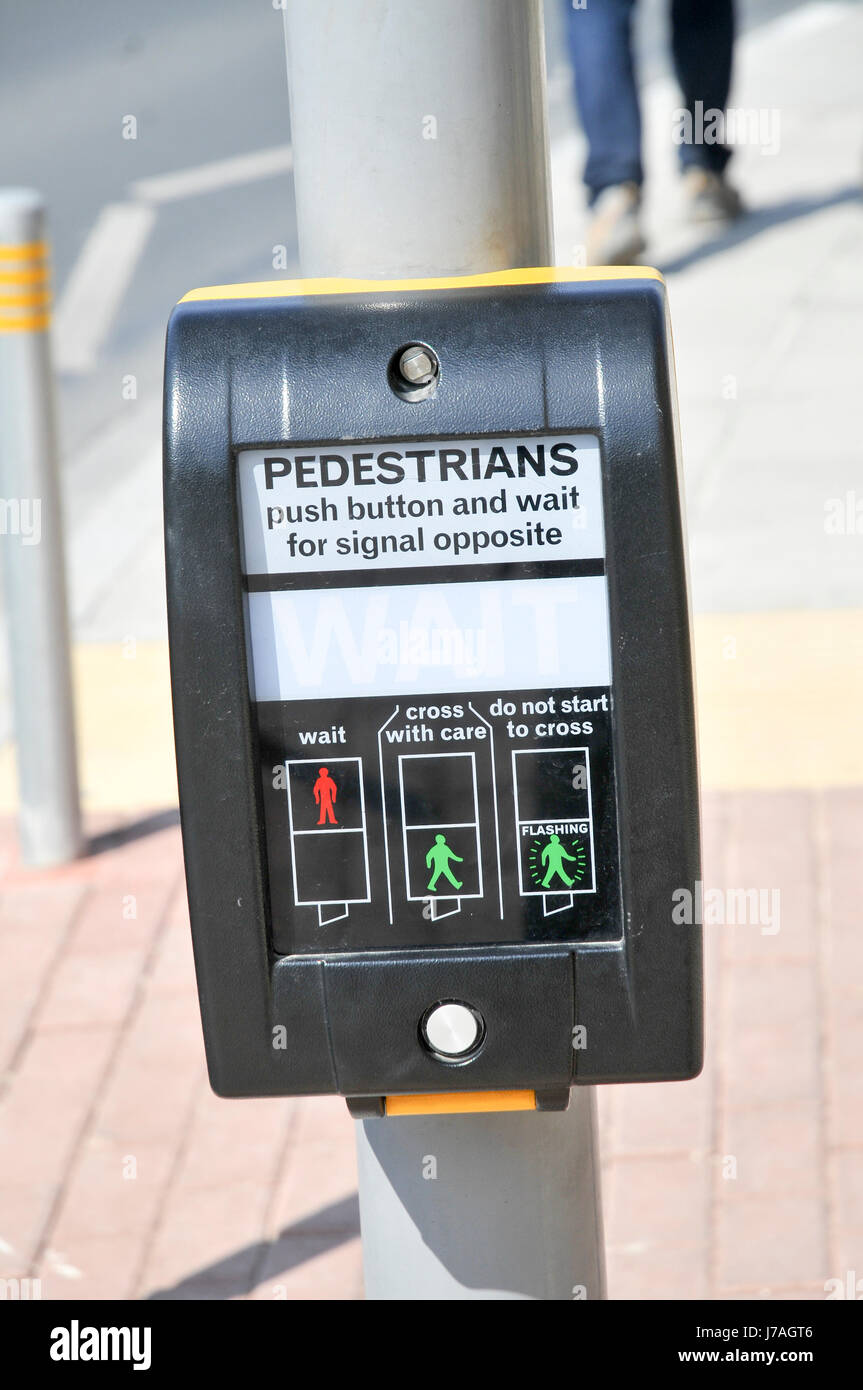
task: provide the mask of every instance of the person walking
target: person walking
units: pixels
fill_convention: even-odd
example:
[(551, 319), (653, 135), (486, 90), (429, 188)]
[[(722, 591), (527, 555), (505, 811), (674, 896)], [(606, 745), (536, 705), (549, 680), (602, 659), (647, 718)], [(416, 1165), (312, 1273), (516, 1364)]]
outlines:
[(560, 840), (559, 834), (552, 834), (541, 855), (541, 863), (546, 869), (545, 876), (542, 881), (542, 888), (548, 888), (554, 876), (559, 876), (563, 881), (566, 887), (572, 887), (576, 881), (566, 871), (563, 866), (565, 862), (577, 863), (577, 857), (568, 853)]
[[(566, 0), (568, 44), (574, 71), (576, 102), (589, 147), (584, 176), (592, 218), (587, 237), (586, 258), (588, 265), (625, 264), (637, 259), (646, 246), (640, 215), (644, 176), (641, 151), (641, 118), (633, 54), (632, 29), (636, 0), (587, 0), (583, 7)], [(735, 26), (734, 0), (670, 0), (672, 58), (690, 128), (696, 128), (696, 103), (701, 112), (725, 112), (730, 87)], [(727, 223), (741, 214), (743, 203), (724, 175), (732, 152), (722, 142), (684, 141), (678, 145), (684, 196), (690, 220), (700, 223)]]
[(428, 890), (435, 891), (438, 878), (442, 873), (454, 888), (459, 889), (463, 888), (463, 883), (456, 879), (450, 867), (451, 862), (464, 862), (463, 858), (454, 853), (448, 845), (443, 834), (439, 833), (435, 835), (435, 843), (430, 849), (426, 857), (426, 868), (435, 870), (428, 884)]

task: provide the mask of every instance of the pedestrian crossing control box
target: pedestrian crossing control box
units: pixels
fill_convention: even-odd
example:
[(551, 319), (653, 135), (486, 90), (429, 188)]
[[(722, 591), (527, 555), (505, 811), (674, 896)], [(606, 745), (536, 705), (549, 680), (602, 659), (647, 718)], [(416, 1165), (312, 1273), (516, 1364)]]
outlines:
[(198, 983), (211, 1082), (223, 1096), (341, 1093), (356, 1114), (565, 1106), (573, 1084), (689, 1078), (701, 1068), (701, 945), (699, 924), (680, 920), (679, 902), (700, 878), (695, 723), (673, 362), (664, 283), (652, 269), (520, 270), (461, 279), (398, 282), (284, 281), (192, 291), (173, 311), (166, 345), (165, 518), (172, 681), (184, 851)]

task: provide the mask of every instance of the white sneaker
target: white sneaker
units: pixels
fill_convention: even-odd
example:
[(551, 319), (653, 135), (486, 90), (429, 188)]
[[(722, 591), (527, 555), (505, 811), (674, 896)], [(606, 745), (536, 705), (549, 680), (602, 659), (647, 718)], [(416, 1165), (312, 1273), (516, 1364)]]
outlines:
[(644, 251), (646, 244), (641, 228), (640, 217), (641, 192), (635, 183), (627, 182), (604, 189), (592, 207), (593, 217), (587, 234), (586, 259), (588, 265), (623, 265), (632, 263)]
[(723, 175), (696, 167), (685, 170), (683, 177), (684, 196), (689, 220), (695, 223), (729, 223), (740, 217), (744, 210), (742, 200), (736, 189), (726, 181)]

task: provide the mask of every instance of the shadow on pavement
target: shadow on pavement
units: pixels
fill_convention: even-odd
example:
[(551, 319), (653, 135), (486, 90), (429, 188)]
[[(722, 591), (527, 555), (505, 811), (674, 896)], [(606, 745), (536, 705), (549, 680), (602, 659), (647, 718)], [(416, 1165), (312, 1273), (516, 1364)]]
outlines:
[(148, 1300), (192, 1300), (201, 1299), (224, 1300), (247, 1295), (265, 1280), (277, 1282), (279, 1277), (305, 1262), (356, 1238), (360, 1233), (358, 1196), (355, 1192), (349, 1197), (313, 1213), (283, 1230), (271, 1241), (263, 1241), (244, 1247), (222, 1260), (193, 1272), (173, 1287), (148, 1294)]
[(180, 824), (178, 808), (170, 808), (117, 827), (90, 838), (87, 844), (86, 853), (88, 857), (111, 851), (124, 845), (177, 826)]
[(693, 247), (657, 267), (665, 276), (682, 271), (702, 261), (725, 252), (775, 227), (852, 202), (863, 203), (863, 182), (859, 185), (850, 185), (825, 196), (791, 199), (771, 205), (756, 208), (746, 213), (725, 232)]

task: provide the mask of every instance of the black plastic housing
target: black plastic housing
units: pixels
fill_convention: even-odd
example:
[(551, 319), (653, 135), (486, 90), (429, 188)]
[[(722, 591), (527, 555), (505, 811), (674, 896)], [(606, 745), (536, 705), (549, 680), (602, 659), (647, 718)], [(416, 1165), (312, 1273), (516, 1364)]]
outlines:
[[(659, 279), (642, 277), (533, 284), (238, 298), (182, 302), (173, 313), (167, 336), (165, 418), (165, 519), (172, 682), (184, 852), (200, 1000), (211, 1083), (224, 1096), (338, 1093), (349, 1096), (681, 1079), (697, 1074), (702, 1062), (701, 926), (673, 923), (674, 893), (700, 878), (697, 769), (690, 633), (677, 457), (675, 384), (664, 287)], [(614, 743), (623, 913), (622, 943), (432, 949), (314, 956), (276, 956), (270, 946), (266, 855), (246, 654), (235, 464), (237, 450), (305, 442), (541, 433), (591, 431), (601, 442), (612, 646)], [(487, 1020), (488, 1041), (469, 1065), (443, 1066), (417, 1044), (417, 1020), (433, 999), (470, 999)], [(397, 346), (411, 342), (432, 343), (443, 365), (436, 391), (428, 400), (405, 402), (389, 386), (388, 365)], [(287, 1028), (288, 1047), (273, 1048), (273, 1028)], [(586, 1048), (573, 1048), (574, 1026), (586, 1029)]]

